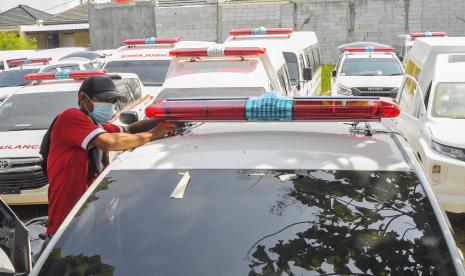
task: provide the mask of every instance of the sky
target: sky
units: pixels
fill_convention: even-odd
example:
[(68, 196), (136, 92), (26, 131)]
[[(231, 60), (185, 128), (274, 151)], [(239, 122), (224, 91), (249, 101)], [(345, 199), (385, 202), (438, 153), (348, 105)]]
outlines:
[[(0, 0), (0, 11), (2, 12), (21, 4), (27, 5), (33, 8), (35, 8), (52, 14), (61, 12), (68, 9), (80, 4), (80, 0)], [(100, 1), (95, 2), (102, 2), (102, 0), (98, 0)]]

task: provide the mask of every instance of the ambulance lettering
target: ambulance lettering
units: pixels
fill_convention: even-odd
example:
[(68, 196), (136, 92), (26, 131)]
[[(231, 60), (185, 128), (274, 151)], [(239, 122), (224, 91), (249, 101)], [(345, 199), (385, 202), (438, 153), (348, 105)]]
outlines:
[(144, 54), (129, 54), (121, 55), (121, 58), (140, 58), (157, 57), (166, 57), (170, 56), (168, 54), (156, 53), (148, 53)]
[(39, 149), (40, 145), (0, 145), (0, 150), (6, 150), (23, 149)]

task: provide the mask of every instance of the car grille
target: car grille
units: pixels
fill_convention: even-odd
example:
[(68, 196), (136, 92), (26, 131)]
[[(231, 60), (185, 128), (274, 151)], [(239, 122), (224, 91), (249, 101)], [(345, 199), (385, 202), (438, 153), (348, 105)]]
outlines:
[(396, 98), (398, 92), (398, 88), (388, 87), (354, 87), (356, 88), (352, 88), (352, 94), (355, 96), (369, 96), (386, 97)]
[(31, 158), (10, 158), (4, 159), (0, 158), (1, 161), (8, 165), (0, 169), (0, 194), (10, 194), (19, 193), (21, 190), (34, 189), (42, 187), (48, 184), (47, 177), (43, 174), (41, 166), (41, 159), (37, 157), (33, 157)]

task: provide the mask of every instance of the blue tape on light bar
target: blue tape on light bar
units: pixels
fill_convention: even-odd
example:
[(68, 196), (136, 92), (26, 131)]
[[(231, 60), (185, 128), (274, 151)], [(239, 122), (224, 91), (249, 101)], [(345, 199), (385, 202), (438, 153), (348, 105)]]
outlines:
[(375, 48), (371, 46), (367, 46), (365, 49), (365, 52), (374, 52)]
[(267, 92), (262, 96), (255, 98), (250, 98), (246, 103), (246, 118), (251, 121), (291, 121), (293, 118), (293, 99), (291, 98), (282, 96), (275, 92)]
[(24, 64), (32, 64), (32, 60), (30, 59), (25, 59), (24, 62)]
[(68, 79), (70, 74), (71, 70), (66, 69), (62, 71), (60, 71), (55, 73), (55, 78), (58, 79)]
[(146, 38), (145, 40), (145, 44), (155, 44), (156, 42), (156, 38), (154, 37), (149, 37), (151, 38)]
[(261, 27), (253, 29), (253, 35), (266, 35), (267, 33), (267, 28), (265, 27)]
[(426, 32), (424, 33), (425, 37), (430, 37), (434, 35), (430, 32)]

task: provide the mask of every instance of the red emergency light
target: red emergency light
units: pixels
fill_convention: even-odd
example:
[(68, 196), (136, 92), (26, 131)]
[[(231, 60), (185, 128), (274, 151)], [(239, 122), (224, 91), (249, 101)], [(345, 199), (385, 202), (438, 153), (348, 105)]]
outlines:
[(266, 49), (259, 47), (232, 47), (218, 48), (213, 47), (209, 48), (181, 48), (170, 51), (169, 55), (175, 57), (203, 57), (207, 56), (211, 57), (234, 56), (252, 56), (261, 55), (266, 53)]
[(52, 60), (52, 58), (47, 57), (45, 58), (38, 58), (26, 59), (12, 60), (8, 62), (9, 64), (14, 65), (34, 64), (41, 63), (45, 64)]
[(367, 47), (363, 47), (345, 48), (344, 50), (345, 52), (356, 53), (364, 53), (381, 52), (390, 53), (395, 51), (395, 49), (390, 47), (373, 47), (369, 46)]
[(166, 44), (170, 44), (168, 45), (174, 44), (180, 41), (182, 39), (178, 38), (169, 38), (161, 39), (153, 37), (149, 37), (151, 38), (139, 39), (132, 39), (124, 40), (123, 43), (125, 45), (152, 45), (156, 44), (159, 45)]
[(400, 113), (399, 105), (390, 98), (359, 98), (355, 97), (339, 98), (324, 97), (304, 98), (289, 98), (269, 92), (260, 97), (247, 99), (194, 99), (160, 100), (145, 109), (146, 117), (170, 121), (293, 121), (379, 121), (383, 118), (397, 117)]
[(415, 40), (416, 38), (423, 37), (445, 37), (449, 35), (445, 32), (413, 32), (409, 34), (412, 40)]
[(244, 35), (251, 35), (249, 36), (258, 35), (286, 35), (290, 34), (294, 32), (294, 28), (269, 28), (261, 27), (259, 28), (238, 29), (234, 29), (229, 32), (229, 35), (235, 36)]
[(95, 70), (81, 71), (77, 71), (63, 70), (65, 71), (56, 72), (38, 73), (28, 74), (24, 76), (24, 80), (31, 81), (51, 80), (62, 79), (84, 79), (93, 76), (101, 76), (106, 75), (106, 71), (104, 70)]

